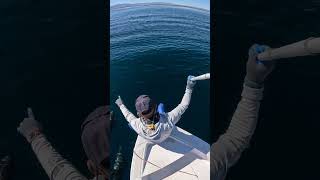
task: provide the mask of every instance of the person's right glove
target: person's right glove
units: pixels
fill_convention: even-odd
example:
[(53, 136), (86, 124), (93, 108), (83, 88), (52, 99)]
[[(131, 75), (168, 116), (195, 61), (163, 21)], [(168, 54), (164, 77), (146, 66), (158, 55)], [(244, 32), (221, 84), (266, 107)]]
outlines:
[(196, 83), (196, 81), (192, 81), (191, 79), (195, 77), (190, 75), (189, 75), (187, 79), (187, 88), (191, 90), (192, 90), (194, 86)]
[(42, 132), (42, 125), (36, 120), (35, 119), (34, 115), (31, 108), (28, 108), (28, 117), (24, 118), (24, 120), (22, 121), (17, 129), (19, 133), (23, 135), (29, 143), (33, 140), (33, 138), (41, 132)]
[(123, 103), (123, 102), (120, 96), (118, 96), (118, 98), (115, 102), (115, 104), (119, 105), (117, 106), (120, 107)]
[(246, 77), (245, 79), (247, 83), (249, 82), (259, 85), (257, 86), (262, 86), (266, 77), (271, 73), (274, 68), (275, 64), (273, 61), (263, 61), (263, 62), (258, 60), (257, 57), (258, 54), (261, 53), (270, 48), (270, 47), (264, 45), (260, 45), (254, 44), (249, 50), (249, 56), (246, 67), (247, 72)]

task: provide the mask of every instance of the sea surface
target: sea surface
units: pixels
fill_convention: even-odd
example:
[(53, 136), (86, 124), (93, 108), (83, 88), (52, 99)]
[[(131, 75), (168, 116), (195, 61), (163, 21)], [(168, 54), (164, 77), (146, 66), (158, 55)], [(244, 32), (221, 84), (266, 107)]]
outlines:
[[(148, 94), (158, 103), (164, 103), (166, 111), (170, 111), (180, 103), (185, 90), (188, 75), (201, 75), (210, 71), (210, 12), (206, 10), (169, 4), (138, 4), (128, 5), (118, 5), (111, 7), (110, 26), (110, 39), (111, 49), (110, 53), (111, 93), (110, 95), (112, 107), (116, 116), (112, 134), (112, 151), (116, 152), (121, 145), (126, 162), (123, 172), (123, 179), (128, 179), (130, 168), (133, 149), (137, 135), (129, 127), (124, 117), (114, 103), (119, 94), (122, 98), (125, 105), (130, 109), (132, 113), (136, 114), (134, 103), (136, 98), (142, 94)], [(194, 89), (190, 106), (177, 125), (208, 142), (210, 141), (210, 122), (209, 115), (210, 81), (198, 81)]]

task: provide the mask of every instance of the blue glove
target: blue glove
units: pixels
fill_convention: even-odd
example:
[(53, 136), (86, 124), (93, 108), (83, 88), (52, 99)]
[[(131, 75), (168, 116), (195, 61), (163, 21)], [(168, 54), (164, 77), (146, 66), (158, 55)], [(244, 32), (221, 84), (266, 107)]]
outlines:
[(162, 103), (161, 102), (158, 106), (157, 110), (159, 114), (164, 114), (165, 112), (164, 108), (164, 104)]
[[(265, 51), (270, 48), (269, 46), (265, 45), (261, 45), (255, 44), (254, 48), (253, 48), (257, 54), (259, 54)], [(256, 59), (257, 63), (262, 63), (263, 65), (264, 61), (260, 61), (257, 57)]]
[(246, 79), (252, 82), (262, 85), (265, 79), (272, 71), (274, 67), (274, 62), (272, 61), (260, 61), (257, 59), (258, 53), (260, 53), (268, 49), (269, 47), (264, 45), (260, 45), (254, 44), (249, 50), (249, 56), (246, 67), (247, 74), (246, 75)]
[(196, 83), (196, 81), (192, 81), (191, 79), (195, 77), (191, 75), (189, 75), (187, 81), (187, 88), (191, 90), (192, 90), (194, 86)]

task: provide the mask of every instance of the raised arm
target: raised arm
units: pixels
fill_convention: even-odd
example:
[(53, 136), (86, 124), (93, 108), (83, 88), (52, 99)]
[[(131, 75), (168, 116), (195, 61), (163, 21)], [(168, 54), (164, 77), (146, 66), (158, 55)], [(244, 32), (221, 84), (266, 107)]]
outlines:
[(221, 135), (216, 143), (213, 144), (211, 148), (211, 177), (216, 180), (222, 180), (226, 175), (228, 168), (235, 164), (240, 157), (242, 152), (249, 146), (251, 138), (253, 134), (256, 127), (258, 116), (259, 109), (263, 94), (263, 89), (262, 85), (265, 78), (272, 70), (274, 66), (273, 62), (269, 62), (265, 64), (263, 64), (256, 59), (258, 50), (262, 48), (265, 49), (265, 46), (259, 46), (255, 45), (250, 48), (249, 53), (249, 59), (247, 63), (247, 73), (244, 84), (242, 93), (242, 97), (232, 118), (230, 125), (225, 134)]
[(212, 145), (211, 150), (211, 167), (212, 177), (216, 177), (217, 180), (219, 180), (226, 175), (227, 169), (233, 165), (239, 159), (242, 152), (249, 146), (250, 140), (254, 132), (256, 126), (260, 104), (260, 100), (262, 99), (262, 95), (263, 89), (255, 89), (244, 85), (241, 99), (233, 116), (230, 124), (225, 134), (221, 135), (217, 141)]
[(193, 88), (196, 83), (195, 81), (191, 81), (191, 78), (194, 76), (188, 76), (187, 84), (184, 95), (179, 105), (171, 111), (168, 114), (168, 118), (175, 124), (179, 121), (182, 115), (187, 109), (190, 103), (192, 93), (193, 89)]
[(51, 180), (87, 180), (87, 178), (83, 176), (80, 172), (75, 169), (72, 164), (65, 159), (55, 150), (42, 132), (42, 128), (38, 121), (35, 120), (31, 109), (29, 107), (28, 112), (28, 117), (23, 120), (18, 128), (18, 132), (22, 134), (27, 140), (31, 144), (32, 148), (40, 163)]
[(117, 104), (121, 111), (124, 116), (129, 123), (134, 120), (138, 118), (137, 117), (127, 109), (128, 108), (124, 105), (122, 100), (120, 96), (119, 96), (115, 103)]
[(43, 134), (39, 134), (31, 141), (31, 145), (33, 150), (41, 164), (44, 169), (51, 180), (75, 180), (73, 179), (80, 180), (87, 180), (87, 178), (82, 175), (72, 164), (65, 159), (54, 149), (50, 143)]

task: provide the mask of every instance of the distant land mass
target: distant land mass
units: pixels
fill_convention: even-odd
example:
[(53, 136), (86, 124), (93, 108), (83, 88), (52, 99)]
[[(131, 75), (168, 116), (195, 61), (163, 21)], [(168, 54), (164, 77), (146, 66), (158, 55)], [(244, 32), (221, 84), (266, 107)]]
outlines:
[(185, 5), (176, 4), (172, 3), (155, 2), (150, 2), (152, 3), (126, 3), (113, 5), (109, 8), (113, 10), (125, 8), (137, 6), (147, 6), (154, 5), (165, 6), (169, 6), (173, 7), (172, 6), (184, 8), (187, 8), (199, 10), (207, 12), (209, 12), (211, 11), (203, 8), (196, 7)]

